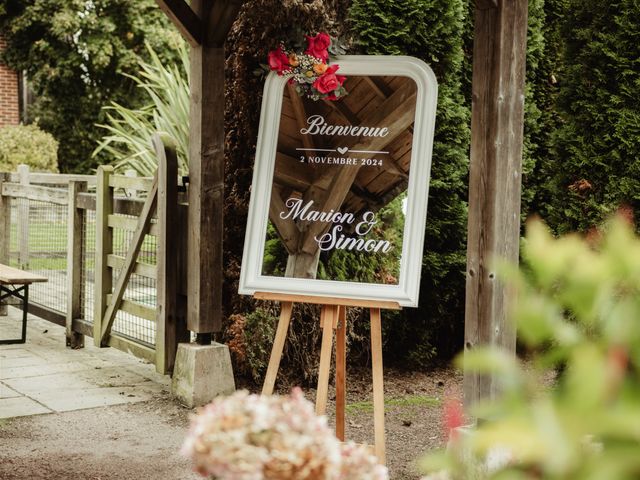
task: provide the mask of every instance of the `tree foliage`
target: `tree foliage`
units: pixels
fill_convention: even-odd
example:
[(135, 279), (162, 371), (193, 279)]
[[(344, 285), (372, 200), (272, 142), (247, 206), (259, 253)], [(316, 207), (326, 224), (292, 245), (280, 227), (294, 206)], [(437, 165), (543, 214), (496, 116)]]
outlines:
[(101, 161), (90, 158), (100, 134), (94, 125), (105, 121), (101, 106), (113, 101), (128, 106), (136, 106), (141, 99), (133, 81), (125, 79), (122, 74), (133, 74), (138, 70), (137, 55), (146, 57), (144, 45), (146, 41), (165, 58), (172, 55), (172, 49), (181, 41), (153, 0), (141, 0), (134, 2), (127, 0), (5, 0), (3, 9), (0, 13), (0, 27), (9, 43), (4, 58), (12, 68), (27, 73), (36, 97), (30, 116), (37, 119), (43, 129), (53, 134), (60, 143), (59, 160), (61, 171), (87, 171)]

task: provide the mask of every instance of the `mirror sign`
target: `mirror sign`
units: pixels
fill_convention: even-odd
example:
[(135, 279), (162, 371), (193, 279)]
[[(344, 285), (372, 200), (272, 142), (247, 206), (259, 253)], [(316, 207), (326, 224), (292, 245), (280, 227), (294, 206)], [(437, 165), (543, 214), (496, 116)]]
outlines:
[(301, 96), (286, 78), (270, 73), (265, 84), (239, 290), (243, 295), (260, 292), (340, 298), (346, 300), (376, 300), (397, 302), (402, 306), (417, 306), (421, 268), (438, 85), (432, 71), (424, 62), (410, 57), (344, 56), (336, 60), (346, 78), (344, 85), (349, 94), (336, 101), (311, 99)]

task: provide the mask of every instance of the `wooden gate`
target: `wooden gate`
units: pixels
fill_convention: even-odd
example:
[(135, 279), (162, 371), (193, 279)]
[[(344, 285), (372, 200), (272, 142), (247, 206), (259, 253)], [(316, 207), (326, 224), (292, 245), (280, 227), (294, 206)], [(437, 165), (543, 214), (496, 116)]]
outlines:
[[(153, 178), (138, 178), (115, 174), (112, 166), (101, 166), (98, 170), (96, 186), (96, 256), (94, 292), (93, 338), (96, 346), (110, 346), (132, 353), (155, 363), (157, 372), (166, 373), (172, 370), (178, 341), (188, 341), (184, 311), (185, 300), (177, 294), (177, 287), (186, 283), (178, 281), (179, 269), (184, 250), (181, 233), (186, 233), (186, 229), (179, 226), (186, 223), (186, 205), (179, 209), (177, 189), (177, 161), (174, 148), (166, 147), (157, 135), (153, 140), (158, 156), (158, 170)], [(116, 209), (115, 205), (124, 195), (132, 193), (145, 199), (138, 203), (138, 208)], [(142, 299), (131, 294), (137, 290)], [(144, 288), (151, 283), (156, 288)]]

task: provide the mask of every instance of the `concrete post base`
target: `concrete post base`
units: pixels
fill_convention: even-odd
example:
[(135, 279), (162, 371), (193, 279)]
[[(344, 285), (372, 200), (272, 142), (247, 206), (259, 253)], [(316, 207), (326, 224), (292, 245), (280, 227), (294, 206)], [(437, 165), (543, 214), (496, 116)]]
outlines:
[(235, 390), (235, 384), (232, 370), (230, 354), (227, 346), (216, 343), (209, 345), (203, 345), (184, 343), (179, 343), (172, 379), (172, 394), (178, 398), (180, 402), (189, 407), (202, 406), (213, 400), (216, 396), (232, 394)]

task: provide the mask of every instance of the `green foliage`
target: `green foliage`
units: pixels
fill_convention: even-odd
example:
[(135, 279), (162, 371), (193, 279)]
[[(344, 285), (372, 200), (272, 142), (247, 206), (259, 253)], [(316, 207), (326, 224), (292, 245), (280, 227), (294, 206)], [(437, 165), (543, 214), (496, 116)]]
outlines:
[(36, 118), (43, 129), (53, 134), (60, 144), (59, 158), (61, 171), (87, 171), (101, 162), (101, 158), (90, 158), (101, 132), (93, 126), (104, 121), (105, 113), (100, 108), (112, 101), (132, 108), (140, 103), (142, 95), (136, 89), (132, 80), (127, 80), (121, 74), (135, 74), (138, 69), (138, 55), (145, 55), (145, 41), (149, 42), (156, 52), (161, 52), (164, 60), (172, 57), (171, 48), (177, 46), (180, 41), (179, 36), (153, 0), (102, 0), (98, 1), (76, 0), (4, 0), (4, 11), (0, 12), (0, 28), (9, 43), (4, 58), (11, 67), (19, 71), (26, 71), (37, 99), (30, 113), (30, 118)]
[(244, 331), (244, 337), (246, 356), (246, 361), (252, 378), (258, 383), (262, 381), (267, 368), (272, 345), (275, 334), (278, 319), (273, 313), (261, 308), (258, 308), (246, 316), (246, 321)]
[[(428, 470), (449, 469), (452, 478), (539, 479), (631, 479), (640, 477), (640, 331), (637, 327), (640, 316), (640, 241), (626, 223), (618, 219), (610, 225), (601, 243), (595, 247), (574, 235), (555, 240), (541, 223), (531, 223), (523, 250), (525, 265), (520, 271), (504, 267), (503, 278), (518, 288), (519, 296), (512, 313), (521, 341), (533, 351), (532, 368), (524, 368), (510, 355), (498, 350), (486, 350), (466, 354), (465, 367), (472, 371), (497, 375), (503, 390), (501, 399), (477, 407), (476, 415), (487, 420), (463, 440), (455, 441), (452, 452), (431, 456), (424, 462)], [(540, 388), (540, 378), (550, 369), (562, 372), (551, 389)], [(498, 463), (486, 462), (487, 456), (495, 458), (500, 451), (506, 460)]]
[(432, 356), (436, 345), (441, 355), (450, 355), (459, 348), (461, 328), (463, 324), (466, 226), (466, 181), (468, 162), (470, 110), (461, 89), (465, 74), (463, 67), (465, 56), (463, 48), (468, 31), (467, 5), (464, 1), (420, 0), (397, 1), (393, 0), (354, 0), (350, 12), (352, 30), (364, 54), (411, 55), (425, 60), (435, 72), (439, 82), (439, 95), (434, 148), (420, 298), (421, 307), (403, 312), (401, 321), (397, 321), (387, 335), (387, 351), (400, 352), (400, 359), (422, 364)]
[(622, 203), (630, 204), (637, 211), (640, 206), (640, 112), (637, 105), (640, 94), (640, 22), (640, 4), (634, 0), (622, 0), (614, 2), (601, 2), (594, 0), (567, 0), (567, 7), (561, 33), (565, 44), (564, 55), (564, 70), (559, 80), (561, 86), (558, 104), (562, 124), (555, 134), (553, 164), (549, 166), (548, 204), (546, 217), (551, 226), (559, 232), (588, 229), (598, 224)]
[[(341, 250), (333, 250), (322, 254), (320, 258), (318, 275), (318, 279), (331, 279), (341, 281), (354, 281), (368, 283), (396, 283), (399, 277), (400, 257), (401, 249), (397, 248), (385, 255), (370, 255), (372, 253)], [(404, 215), (402, 211), (402, 204), (407, 195), (403, 193), (377, 212), (376, 217), (377, 223), (370, 233), (363, 237), (364, 241), (370, 238), (389, 241), (391, 245), (401, 245), (404, 226)]]
[(282, 242), (278, 236), (275, 228), (269, 220), (267, 227), (267, 237), (265, 243), (263, 265), (263, 274), (266, 274), (276, 276), (284, 276), (286, 269), (288, 254)]
[(58, 172), (57, 157), (58, 143), (51, 135), (43, 131), (36, 125), (19, 125), (17, 126), (7, 126), (0, 128), (0, 172), (15, 172), (19, 164), (27, 164), (33, 171)]
[(529, 3), (529, 27), (527, 51), (527, 64), (523, 169), (522, 213), (525, 218), (533, 214), (539, 214), (549, 221), (548, 213), (549, 198), (553, 183), (554, 170), (559, 167), (553, 152), (555, 133), (562, 124), (556, 105), (563, 75), (563, 63), (564, 41), (561, 31), (568, 0), (536, 0)]
[(151, 103), (138, 108), (131, 108), (112, 102), (110, 106), (104, 107), (107, 123), (98, 126), (108, 131), (93, 155), (104, 153), (114, 162), (117, 170), (133, 169), (141, 176), (153, 176), (157, 167), (157, 158), (150, 141), (153, 135), (158, 132), (165, 133), (170, 141), (176, 145), (180, 174), (184, 175), (188, 174), (189, 108), (189, 55), (185, 43), (179, 49), (181, 65), (165, 65), (153, 49), (148, 45), (149, 62), (139, 58), (140, 71), (137, 77), (129, 76), (135, 83), (137, 87), (145, 91)]

